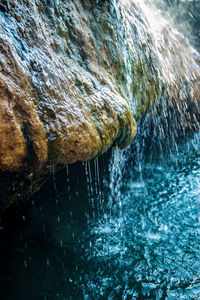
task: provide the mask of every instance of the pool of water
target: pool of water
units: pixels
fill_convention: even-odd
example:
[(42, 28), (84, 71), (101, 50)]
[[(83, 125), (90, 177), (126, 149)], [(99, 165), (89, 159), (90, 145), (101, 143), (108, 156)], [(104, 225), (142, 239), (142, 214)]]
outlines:
[(165, 299), (200, 299), (200, 145), (199, 138), (197, 134), (192, 140), (181, 142), (174, 152), (136, 163), (130, 149), (123, 151), (115, 150), (109, 162), (101, 160), (79, 165), (78, 172), (72, 168), (67, 169), (58, 174), (54, 180), (32, 199), (32, 203), (17, 216), (18, 220), (12, 226), (8, 226), (1, 230), (0, 287), (0, 299), (17, 299), (23, 300), (32, 299)]

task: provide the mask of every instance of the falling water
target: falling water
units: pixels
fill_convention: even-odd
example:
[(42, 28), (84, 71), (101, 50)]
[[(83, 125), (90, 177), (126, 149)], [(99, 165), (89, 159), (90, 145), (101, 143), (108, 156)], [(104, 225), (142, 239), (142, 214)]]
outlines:
[[(186, 102), (182, 107), (169, 105), (166, 100), (166, 95), (163, 91), (161, 102), (155, 106), (142, 122), (138, 122), (138, 133), (133, 144), (123, 151), (117, 148), (111, 152), (93, 160), (67, 167), (56, 175), (54, 167), (52, 181), (37, 195), (32, 199), (31, 203), (20, 212), (14, 225), (5, 223), (5, 228), (0, 228), (1, 239), (0, 276), (0, 298), (8, 300), (15, 299), (25, 300), (42, 299), (46, 300), (57, 299), (61, 300), (76, 299), (200, 299), (200, 133), (188, 135), (186, 131), (187, 126), (185, 116), (188, 108)], [(131, 68), (127, 41), (122, 49), (126, 71), (126, 95), (133, 104), (132, 111), (135, 115), (137, 103), (132, 94), (131, 77)], [(113, 1), (118, 21), (125, 13), (125, 0), (123, 9), (119, 10), (117, 1)], [(123, 31), (119, 28), (119, 38), (124, 39)], [(125, 20), (124, 26), (128, 27), (129, 23)], [(195, 120), (188, 118), (194, 124)]]
[[(182, 139), (177, 142), (177, 151), (147, 157), (142, 164), (133, 159), (136, 155), (132, 148), (122, 151), (118, 149), (113, 150), (108, 168), (104, 174), (106, 164), (100, 158), (99, 171), (97, 173), (97, 161), (78, 165), (79, 174), (71, 167), (55, 176), (55, 183), (49, 191), (49, 186), (34, 199), (34, 204), (22, 213), (21, 218), (22, 226), (9, 233), (9, 228), (5, 231), (4, 244), (2, 249), (5, 261), (1, 263), (1, 294), (4, 299), (35, 299), (39, 297), (43, 299), (200, 299), (200, 217), (199, 213), (200, 203), (200, 134), (195, 134), (192, 138)], [(61, 178), (65, 184), (61, 185)], [(57, 191), (55, 195), (55, 184)]]

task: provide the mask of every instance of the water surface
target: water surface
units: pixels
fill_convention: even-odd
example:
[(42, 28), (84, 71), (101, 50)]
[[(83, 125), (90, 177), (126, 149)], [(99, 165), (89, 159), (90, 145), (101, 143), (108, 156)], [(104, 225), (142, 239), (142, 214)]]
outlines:
[[(18, 215), (18, 226), (5, 227), (1, 234), (1, 263), (0, 284), (1, 299), (31, 299), (166, 299), (200, 299), (200, 146), (199, 137), (197, 134), (193, 139), (181, 141), (176, 150), (144, 161), (136, 161), (130, 149), (123, 151), (115, 150), (110, 160), (80, 164), (77, 169), (70, 167), (58, 174), (53, 182), (45, 187), (42, 192), (32, 199), (32, 204)], [(109, 163), (109, 172), (107, 167)]]

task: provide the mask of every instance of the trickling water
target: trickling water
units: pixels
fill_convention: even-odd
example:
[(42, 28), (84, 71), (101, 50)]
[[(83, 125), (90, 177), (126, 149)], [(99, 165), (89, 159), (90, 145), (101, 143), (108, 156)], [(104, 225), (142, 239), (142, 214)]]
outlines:
[[(102, 260), (106, 268), (97, 266), (90, 284), (95, 285), (96, 290), (100, 291), (110, 299), (134, 299), (187, 299), (200, 298), (200, 258), (200, 217), (199, 213), (200, 203), (200, 176), (199, 135), (187, 145), (181, 145), (177, 154), (173, 154), (173, 157), (165, 157), (165, 162), (153, 162), (143, 165), (142, 174), (140, 168), (134, 172), (132, 168), (126, 169), (125, 173), (126, 183), (116, 183), (113, 187), (113, 179), (111, 183), (112, 189), (116, 187), (117, 195), (114, 191), (114, 201), (118, 201), (119, 209), (113, 208), (112, 213), (108, 212), (104, 217), (99, 218), (99, 222), (91, 225), (90, 230), (90, 239), (94, 240), (93, 254), (90, 261)], [(117, 163), (111, 173), (115, 172), (115, 178), (121, 180), (122, 170)], [(121, 156), (120, 165), (126, 165), (126, 156)], [(98, 297), (95, 288), (91, 290), (93, 297)], [(118, 151), (114, 156), (114, 160), (118, 161)], [(100, 272), (98, 285), (96, 276)], [(118, 190), (123, 187), (123, 192)]]
[[(74, 166), (67, 166), (64, 171), (57, 175), (54, 168), (52, 182), (39, 194), (32, 199), (30, 207), (17, 215), (18, 227), (12, 226), (11, 217), (5, 227), (0, 227), (1, 244), (0, 269), (0, 299), (32, 300), (39, 299), (166, 299), (200, 299), (200, 150), (200, 135), (196, 134), (193, 138), (177, 142), (178, 130), (185, 134), (188, 123), (193, 129), (198, 123), (196, 117), (188, 114), (189, 109), (186, 102), (166, 103), (169, 95), (164, 91), (159, 103), (138, 128), (138, 135), (134, 145), (123, 151), (114, 149), (109, 162), (103, 157)], [(149, 90), (146, 79), (141, 76), (137, 83), (140, 88), (133, 93), (133, 73), (129, 50), (134, 51), (134, 38), (129, 39), (134, 32), (138, 42), (136, 46), (139, 50), (130, 55), (144, 55), (149, 68), (145, 71), (150, 77), (150, 81), (154, 82), (154, 77), (151, 73), (151, 65), (148, 65), (154, 58), (153, 51), (159, 51), (161, 68), (165, 70), (163, 77), (170, 84), (177, 84), (171, 70), (174, 56), (169, 50), (166, 54), (161, 46), (167, 45), (162, 39), (168, 38), (169, 32), (160, 33), (166, 24), (159, 23), (145, 1), (137, 1), (143, 10), (150, 20), (147, 25), (145, 18), (141, 23), (139, 12), (131, 22), (129, 12), (135, 9), (133, 5), (136, 1), (122, 1), (118, 2), (113, 0), (113, 9), (116, 15), (118, 28), (117, 37), (120, 41), (124, 70), (124, 87), (126, 94), (132, 105), (132, 112), (136, 114), (138, 103), (137, 99), (141, 100), (144, 87)], [(148, 39), (148, 25), (152, 32), (154, 41)], [(178, 69), (180, 78), (186, 70)], [(140, 73), (144, 72), (142, 62)], [(185, 83), (185, 95), (188, 87)], [(189, 73), (184, 76), (190, 78)], [(191, 79), (195, 79), (196, 73)]]

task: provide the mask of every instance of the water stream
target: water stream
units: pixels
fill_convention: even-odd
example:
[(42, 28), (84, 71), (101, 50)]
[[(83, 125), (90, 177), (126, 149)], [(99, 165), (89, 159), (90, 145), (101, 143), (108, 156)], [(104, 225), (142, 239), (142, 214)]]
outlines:
[(97, 161), (77, 165), (78, 171), (70, 167), (55, 176), (54, 184), (50, 184), (39, 194), (32, 199), (32, 204), (18, 215), (21, 226), (8, 227), (1, 231), (1, 271), (0, 275), (1, 299), (112, 299), (200, 299), (200, 156), (199, 152), (200, 142), (200, 137), (197, 133), (193, 138), (181, 140), (177, 146), (177, 151), (167, 152), (162, 155), (155, 155), (142, 161), (133, 160), (132, 148), (122, 151), (114, 150), (110, 159), (104, 157)]

